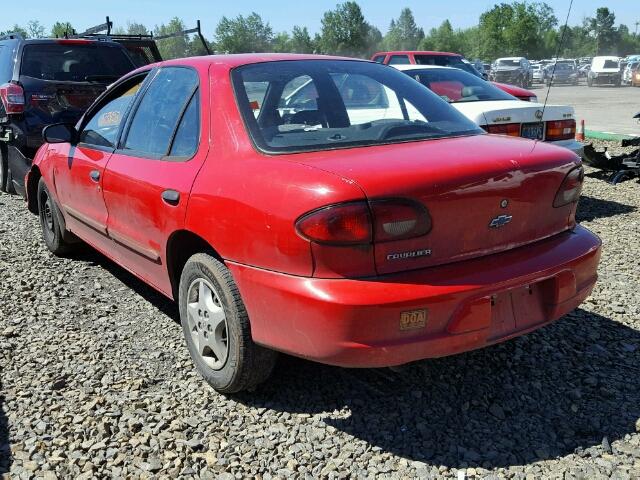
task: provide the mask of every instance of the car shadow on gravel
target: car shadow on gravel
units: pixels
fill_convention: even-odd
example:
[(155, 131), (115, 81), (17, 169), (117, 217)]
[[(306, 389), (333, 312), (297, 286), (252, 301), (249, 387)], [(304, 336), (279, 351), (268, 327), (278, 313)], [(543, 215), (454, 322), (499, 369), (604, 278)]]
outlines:
[[(12, 461), (9, 436), (9, 428), (8, 419), (4, 411), (4, 395), (0, 393), (0, 477), (4, 474), (9, 472)], [(0, 392), (2, 391), (2, 383), (0, 380)]]
[(577, 452), (586, 455), (610, 448), (609, 443), (635, 430), (635, 423), (640, 416), (640, 332), (603, 316), (578, 309), (557, 322), (537, 332), (502, 344), (461, 355), (419, 362), (397, 369), (344, 369), (325, 366), (284, 356), (271, 380), (257, 391), (236, 396), (237, 401), (253, 406), (300, 414), (321, 414), (325, 423), (368, 443), (372, 448), (436, 466), (443, 465), (451, 467), (479, 466), (490, 468), (520, 465)]
[(620, 203), (614, 201), (595, 198), (583, 195), (580, 199), (576, 216), (577, 222), (592, 221), (597, 218), (603, 218), (630, 213), (636, 210), (635, 206)]
[(79, 248), (78, 252), (73, 256), (73, 260), (99, 266), (109, 272), (112, 276), (152, 304), (165, 315), (179, 323), (179, 312), (177, 304), (150, 286), (94, 249), (87, 245)]

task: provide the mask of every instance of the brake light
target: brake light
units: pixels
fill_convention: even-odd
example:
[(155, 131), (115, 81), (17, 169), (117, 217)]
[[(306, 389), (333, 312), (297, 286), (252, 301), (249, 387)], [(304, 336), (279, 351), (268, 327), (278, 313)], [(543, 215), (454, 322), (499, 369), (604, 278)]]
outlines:
[(296, 223), (296, 228), (299, 234), (307, 239), (321, 244), (340, 245), (369, 244), (372, 239), (372, 225), (370, 212), (366, 202), (353, 202), (331, 205), (311, 212), (301, 217)]
[(553, 207), (559, 207), (576, 202), (579, 200), (584, 180), (584, 170), (582, 166), (578, 166), (573, 169), (567, 174), (560, 187), (556, 195), (553, 203)]
[(565, 140), (572, 139), (575, 137), (576, 127), (576, 121), (573, 119), (569, 119), (571, 120), (548, 121), (546, 125), (546, 135), (545, 139), (548, 141)]
[(520, 137), (520, 123), (509, 123), (511, 124), (488, 125), (483, 127), (487, 132), (491, 134), (495, 134), (511, 136)]
[(60, 44), (74, 45), (87, 44), (94, 43), (94, 41), (93, 40), (81, 39), (60, 39), (55, 41), (57, 42), (55, 43)]
[(7, 114), (20, 114), (24, 112), (25, 102), (24, 90), (21, 86), (13, 83), (7, 83), (0, 86), (0, 100), (2, 103)]
[(371, 201), (370, 205), (363, 201), (342, 203), (327, 206), (305, 214), (296, 221), (296, 230), (302, 237), (319, 244), (334, 245), (364, 245), (379, 242), (385, 242), (417, 237), (427, 234), (431, 229), (431, 218), (427, 210), (423, 205), (408, 199), (381, 199)]

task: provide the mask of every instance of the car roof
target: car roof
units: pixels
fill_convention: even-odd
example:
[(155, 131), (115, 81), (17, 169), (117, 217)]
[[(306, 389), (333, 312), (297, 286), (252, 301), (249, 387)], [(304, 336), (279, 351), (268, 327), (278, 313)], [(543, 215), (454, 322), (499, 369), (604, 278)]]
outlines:
[(600, 60), (602, 59), (607, 60), (611, 60), (620, 61), (620, 57), (614, 56), (597, 56), (592, 58), (594, 59), (592, 60)]
[(516, 60), (527, 59), (524, 57), (499, 57), (501, 58), (497, 58), (496, 61), (503, 60)]
[(188, 65), (195, 66), (219, 65), (228, 67), (229, 69), (245, 65), (268, 62), (281, 61), (320, 60), (331, 60), (350, 61), (365, 62), (372, 63), (368, 60), (346, 57), (311, 54), (268, 53), (246, 53), (244, 54), (227, 54), (203, 56), (174, 59), (156, 63), (151, 65), (157, 66), (170, 65)]
[(378, 52), (371, 56), (388, 55), (408, 55), (410, 54), (419, 55), (448, 56), (455, 56), (462, 57), (462, 55), (457, 53), (436, 51), (430, 51), (408, 50), (400, 50), (396, 51), (386, 51)]

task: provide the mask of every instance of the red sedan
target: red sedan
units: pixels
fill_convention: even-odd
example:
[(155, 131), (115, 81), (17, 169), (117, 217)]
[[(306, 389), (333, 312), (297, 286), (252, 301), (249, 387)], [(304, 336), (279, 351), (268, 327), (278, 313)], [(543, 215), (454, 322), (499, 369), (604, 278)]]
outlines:
[(179, 304), (184, 337), (198, 371), (217, 391), (233, 392), (252, 387), (269, 377), (278, 351), (336, 365), (355, 367), (389, 366), (483, 347), (537, 329), (576, 308), (592, 291), (600, 252), (600, 240), (574, 220), (584, 176), (578, 156), (565, 149), (523, 139), (494, 136), (486, 133), (422, 85), (397, 70), (371, 62), (327, 57), (266, 54), (215, 56), (169, 61), (137, 70), (118, 81), (96, 101), (77, 125), (51, 125), (26, 179), (29, 208), (40, 216), (44, 241), (53, 254), (67, 254), (80, 238)]

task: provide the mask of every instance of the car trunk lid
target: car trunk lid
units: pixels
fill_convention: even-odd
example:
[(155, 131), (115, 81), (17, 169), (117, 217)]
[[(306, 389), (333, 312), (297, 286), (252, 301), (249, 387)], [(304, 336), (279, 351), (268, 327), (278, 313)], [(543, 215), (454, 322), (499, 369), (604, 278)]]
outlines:
[(369, 200), (399, 197), (417, 200), (428, 208), (432, 222), (432, 230), (422, 237), (374, 244), (376, 273), (383, 274), (443, 264), (503, 251), (547, 238), (568, 228), (575, 205), (553, 208), (554, 198), (565, 176), (578, 163), (578, 158), (569, 152), (559, 148), (523, 140), (482, 135), (476, 136), (322, 152), (297, 157), (299, 161), (337, 174), (349, 182), (357, 182)]

